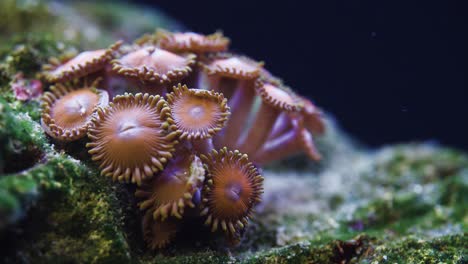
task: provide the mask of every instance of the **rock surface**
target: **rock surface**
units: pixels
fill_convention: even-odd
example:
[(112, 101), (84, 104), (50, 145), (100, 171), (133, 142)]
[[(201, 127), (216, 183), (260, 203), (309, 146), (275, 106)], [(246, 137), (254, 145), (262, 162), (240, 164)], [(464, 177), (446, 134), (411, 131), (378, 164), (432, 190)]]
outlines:
[(324, 161), (319, 164), (308, 163), (303, 157), (297, 157), (264, 169), (265, 187), (264, 202), (256, 209), (256, 216), (239, 247), (228, 249), (207, 231), (189, 228), (167, 250), (154, 253), (146, 249), (141, 235), (140, 216), (133, 198), (134, 187), (116, 183), (99, 176), (84, 149), (84, 141), (65, 146), (55, 144), (45, 136), (39, 124), (39, 102), (37, 98), (18, 101), (12, 88), (18, 73), (22, 72), (27, 84), (35, 79), (40, 67), (48, 58), (87, 48), (107, 45), (117, 38), (132, 39), (144, 32), (152, 32), (157, 26), (172, 30), (182, 28), (156, 11), (118, 4), (99, 4), (90, 12), (89, 3), (65, 4), (53, 2), (4, 0), (0, 4), (0, 179), (0, 263), (7, 263), (309, 263), (464, 263), (468, 261), (467, 239), (468, 221), (468, 156), (462, 152), (427, 143), (415, 143), (390, 146), (376, 150), (365, 149), (355, 144), (341, 132), (329, 117), (327, 135), (319, 139), (319, 147), (324, 155)]

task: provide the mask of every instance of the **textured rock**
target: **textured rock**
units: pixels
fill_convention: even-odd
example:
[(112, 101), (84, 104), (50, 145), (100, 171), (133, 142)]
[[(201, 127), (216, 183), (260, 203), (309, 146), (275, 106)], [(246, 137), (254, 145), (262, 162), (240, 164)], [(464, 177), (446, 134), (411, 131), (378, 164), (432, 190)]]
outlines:
[[(87, 47), (105, 46), (117, 38), (133, 38), (159, 25), (172, 29), (181, 27), (158, 14), (138, 19), (133, 19), (140, 10), (117, 4), (98, 5), (93, 11), (81, 17), (88, 3), (69, 5), (52, 3), (58, 12), (52, 16), (50, 3), (30, 1), (29, 5), (8, 0), (0, 2), (0, 24), (7, 39), (0, 44), (0, 238), (0, 263), (48, 263), (52, 262), (103, 263), (266, 263), (464, 263), (468, 261), (467, 239), (468, 221), (468, 156), (462, 152), (424, 143), (415, 143), (390, 146), (376, 150), (368, 150), (356, 145), (328, 118), (328, 133), (319, 140), (319, 147), (325, 158), (320, 164), (310, 163), (300, 156), (264, 169), (265, 187), (264, 201), (257, 209), (255, 219), (238, 248), (226, 249), (215, 236), (207, 238), (205, 230), (191, 230), (189, 225), (186, 236), (181, 236), (165, 251), (154, 253), (146, 249), (142, 238), (139, 212), (133, 197), (134, 187), (116, 183), (99, 176), (83, 149), (84, 141), (66, 145), (58, 145), (45, 136), (39, 125), (39, 104), (37, 100), (16, 101), (11, 86), (16, 74), (21, 71), (28, 80), (35, 78), (41, 65), (51, 56), (58, 56)], [(53, 22), (60, 22), (51, 29), (43, 25)], [(96, 32), (82, 32), (83, 24)], [(28, 18), (21, 23), (14, 19)], [(88, 38), (97, 32), (97, 38)], [(45, 23), (32, 23), (38, 19)]]

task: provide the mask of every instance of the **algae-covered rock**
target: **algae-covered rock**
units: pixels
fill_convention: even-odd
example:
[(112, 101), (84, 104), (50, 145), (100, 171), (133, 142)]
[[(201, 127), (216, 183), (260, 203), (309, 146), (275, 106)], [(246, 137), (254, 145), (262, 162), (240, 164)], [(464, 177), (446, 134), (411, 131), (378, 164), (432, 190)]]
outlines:
[[(463, 152), (427, 143), (411, 143), (370, 150), (358, 146), (340, 130), (331, 118), (327, 118), (327, 133), (318, 140), (318, 147), (324, 158), (319, 164), (309, 162), (300, 156), (268, 167), (263, 171), (265, 178), (263, 201), (256, 209), (255, 216), (239, 246), (228, 249), (206, 230), (198, 230), (199, 223), (188, 224), (187, 231), (165, 250), (153, 252), (147, 249), (142, 238), (140, 213), (133, 195), (135, 187), (116, 183), (98, 173), (84, 149), (85, 139), (66, 146), (47, 137), (40, 126), (40, 105), (38, 97), (30, 96), (20, 101), (14, 87), (27, 86), (39, 78), (40, 67), (51, 57), (65, 56), (82, 49), (106, 46), (119, 38), (132, 39), (159, 26), (169, 29), (177, 29), (181, 26), (159, 13), (126, 4), (113, 3), (21, 1), (5, 0), (0, 3), (0, 132), (0, 263), (298, 263), (468, 263), (468, 212), (468, 156)], [(48, 84), (43, 82), (43, 89), (48, 90)]]
[[(124, 3), (114, 3), (114, 1), (101, 1), (97, 4), (93, 1), (53, 1), (31, 0), (1, 0), (0, 5), (0, 54), (4, 54), (11, 44), (18, 43), (29, 35), (41, 35), (46, 34), (54, 37), (58, 42), (75, 43), (79, 44), (81, 48), (93, 48), (106, 46), (118, 39), (130, 41), (145, 33), (154, 31), (156, 27), (160, 27), (172, 30), (181, 29), (181, 25), (153, 8), (139, 7)], [(24, 40), (24, 44), (29, 43)]]

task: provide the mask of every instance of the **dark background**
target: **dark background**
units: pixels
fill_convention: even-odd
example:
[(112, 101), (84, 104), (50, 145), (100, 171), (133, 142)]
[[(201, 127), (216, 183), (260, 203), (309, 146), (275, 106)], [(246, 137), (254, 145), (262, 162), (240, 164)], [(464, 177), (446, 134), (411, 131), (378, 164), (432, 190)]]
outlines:
[(233, 50), (266, 62), (266, 68), (283, 79), (298, 92), (311, 98), (320, 106), (332, 113), (344, 128), (360, 141), (372, 146), (400, 142), (431, 140), (459, 148), (468, 149), (468, 89), (466, 80), (468, 59), (468, 37), (467, 8), (454, 1), (354, 1), (325, 1), (218, 1), (132, 1), (154, 5), (181, 22), (193, 31), (207, 33), (220, 29), (231, 38)]

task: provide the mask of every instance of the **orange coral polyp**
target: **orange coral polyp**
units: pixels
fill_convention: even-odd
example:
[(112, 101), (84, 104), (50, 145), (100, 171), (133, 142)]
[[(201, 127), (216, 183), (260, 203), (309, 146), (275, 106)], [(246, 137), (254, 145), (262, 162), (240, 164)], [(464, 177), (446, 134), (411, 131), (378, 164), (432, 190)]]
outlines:
[(92, 120), (92, 124), (89, 129), (88, 136), (91, 140), (87, 145), (93, 160), (100, 162), (101, 174), (111, 177), (115, 180), (134, 182), (140, 185), (142, 180), (152, 177), (154, 173), (162, 170), (165, 163), (173, 157), (174, 147), (178, 142), (177, 138), (179, 134), (172, 122), (170, 111), (164, 99), (159, 96), (151, 96), (147, 94), (127, 94), (113, 98), (113, 102), (108, 107), (98, 110), (98, 115)]
[(192, 66), (194, 66), (196, 57), (194, 54), (178, 55), (168, 51), (152, 46), (145, 46), (143, 47), (139, 47), (135, 50), (130, 52), (118, 59), (112, 61), (113, 71), (120, 75), (139, 79), (145, 81), (160, 83), (169, 83), (177, 81), (187, 77), (192, 70)]
[(71, 141), (76, 140), (85, 136), (87, 131), (87, 127), (91, 122), (91, 120), (98, 106), (104, 106), (108, 104), (108, 97), (107, 92), (95, 89), (95, 83), (90, 87), (86, 87), (76, 89), (68, 85), (57, 84), (56, 86), (51, 87), (51, 92), (46, 92), (43, 97), (41, 120), (42, 126), (47, 134), (54, 138), (65, 141)]
[(202, 139), (209, 138), (222, 129), (225, 125), (230, 113), (227, 104), (227, 99), (221, 94), (211, 91), (196, 89), (188, 89), (186, 85), (182, 86), (179, 83), (179, 86), (173, 88), (173, 92), (167, 95), (168, 102), (172, 110), (172, 114), (176, 124), (181, 133), (181, 139)]
[(205, 224), (210, 226), (213, 232), (220, 228), (230, 236), (237, 236), (240, 231), (244, 229), (252, 212), (254, 206), (259, 202), (262, 191), (263, 178), (259, 173), (257, 169), (248, 159), (247, 155), (239, 153), (238, 151), (228, 151), (226, 147), (218, 151), (213, 150), (210, 154), (201, 156), (208, 173), (206, 177), (207, 183), (203, 191), (202, 197), (202, 210), (201, 214), (206, 216)]

